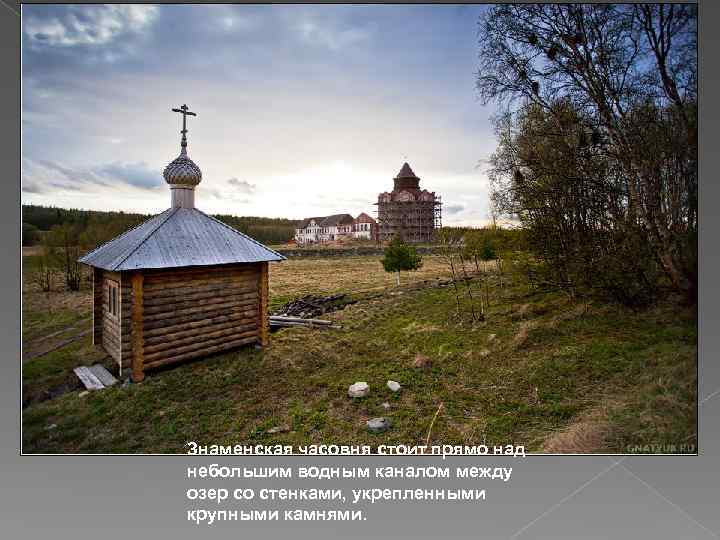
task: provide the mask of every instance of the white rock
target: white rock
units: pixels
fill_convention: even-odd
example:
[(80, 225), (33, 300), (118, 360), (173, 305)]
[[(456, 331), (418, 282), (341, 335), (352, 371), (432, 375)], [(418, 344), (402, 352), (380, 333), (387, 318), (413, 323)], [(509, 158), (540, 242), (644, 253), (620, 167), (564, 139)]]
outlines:
[(369, 385), (365, 382), (356, 382), (349, 387), (348, 392), (349, 397), (354, 398), (359, 398), (367, 396), (369, 393)]
[(393, 392), (397, 392), (401, 389), (401, 385), (397, 382), (392, 380), (388, 380), (387, 383), (387, 387)]
[(52, 430), (57, 428), (57, 424), (51, 424), (45, 427), (46, 430)]
[(85, 390), (87, 391), (83, 391), (78, 394), (78, 397), (84, 397), (89, 394), (89, 391)]
[(384, 402), (383, 404), (382, 402), (382, 407), (387, 410), (388, 410), (392, 407), (391, 406), (389, 402)]
[(386, 431), (391, 425), (390, 419), (383, 417), (377, 417), (379, 418), (374, 418), (367, 421), (368, 430), (374, 433), (380, 433)]

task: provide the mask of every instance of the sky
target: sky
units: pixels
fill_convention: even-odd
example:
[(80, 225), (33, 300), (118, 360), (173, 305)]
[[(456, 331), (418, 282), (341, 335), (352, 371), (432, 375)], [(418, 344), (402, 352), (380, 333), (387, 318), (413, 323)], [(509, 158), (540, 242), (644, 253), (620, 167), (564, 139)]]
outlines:
[(482, 6), (217, 5), (213, 6), (93, 5), (22, 5), (22, 203), (86, 209), (157, 213), (170, 206), (169, 190), (161, 170), (179, 154), (181, 116), (170, 110), (185, 103), (198, 115), (188, 119), (189, 155), (204, 173), (196, 192), (196, 206), (209, 213), (296, 218), (343, 213), (373, 215), (378, 193), (392, 190), (392, 180), (406, 160), (421, 179), (421, 186), (442, 196), (444, 225), (482, 225), (489, 220), (487, 162), (496, 145), (491, 120), (495, 108), (481, 106), (474, 86), (477, 67), (477, 22)]

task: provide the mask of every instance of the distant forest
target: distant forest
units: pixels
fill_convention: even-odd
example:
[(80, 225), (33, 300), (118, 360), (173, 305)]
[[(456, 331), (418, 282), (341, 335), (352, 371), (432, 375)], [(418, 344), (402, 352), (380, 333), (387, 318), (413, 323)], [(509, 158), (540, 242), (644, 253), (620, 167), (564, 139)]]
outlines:
[[(22, 246), (31, 246), (41, 244), (47, 233), (60, 228), (72, 229), (72, 235), (80, 240), (85, 248), (92, 248), (141, 223), (151, 217), (150, 215), (120, 212), (93, 211), (29, 205), (22, 205), (22, 221), (23, 229)], [(278, 244), (286, 242), (292, 238), (297, 221), (279, 218), (253, 217), (243, 217), (227, 215), (214, 215), (214, 217), (261, 242), (269, 244)]]

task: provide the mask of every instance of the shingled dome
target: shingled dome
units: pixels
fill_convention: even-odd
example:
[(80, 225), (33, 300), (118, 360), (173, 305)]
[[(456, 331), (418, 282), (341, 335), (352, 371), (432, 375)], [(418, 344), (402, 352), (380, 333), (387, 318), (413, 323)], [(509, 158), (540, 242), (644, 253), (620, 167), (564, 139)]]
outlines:
[(181, 154), (174, 160), (167, 165), (163, 172), (163, 176), (167, 183), (171, 185), (196, 186), (202, 181), (202, 173), (200, 169), (187, 155), (186, 146), (181, 147)]

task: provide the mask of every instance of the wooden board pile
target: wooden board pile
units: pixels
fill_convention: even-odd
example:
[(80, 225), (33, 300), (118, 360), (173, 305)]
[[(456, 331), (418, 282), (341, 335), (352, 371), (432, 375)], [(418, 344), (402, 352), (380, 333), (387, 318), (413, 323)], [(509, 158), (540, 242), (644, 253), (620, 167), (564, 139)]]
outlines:
[(308, 295), (291, 301), (284, 305), (269, 316), (270, 327), (301, 326), (316, 326), (328, 328), (338, 328), (329, 321), (315, 318), (326, 313), (341, 309), (356, 302), (348, 299), (345, 293), (325, 296)]

